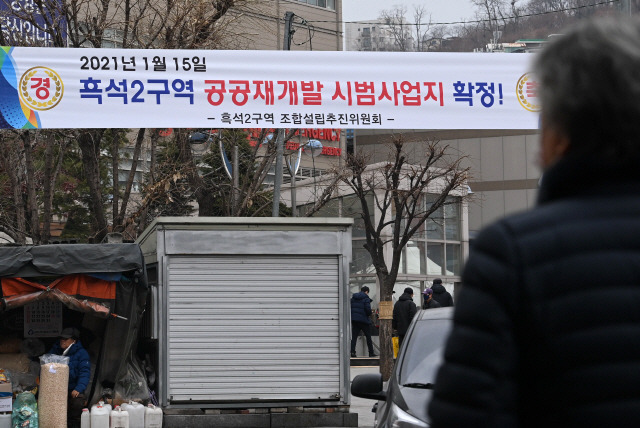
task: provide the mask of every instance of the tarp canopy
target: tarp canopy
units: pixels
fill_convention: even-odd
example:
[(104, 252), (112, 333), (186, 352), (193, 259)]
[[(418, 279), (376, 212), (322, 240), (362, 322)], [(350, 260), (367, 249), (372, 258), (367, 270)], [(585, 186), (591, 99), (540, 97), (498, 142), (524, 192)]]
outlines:
[(81, 274), (72, 274), (57, 279), (45, 285), (22, 278), (4, 278), (0, 280), (2, 291), (2, 309), (7, 310), (19, 307), (36, 300), (47, 299), (60, 301), (68, 307), (81, 312), (93, 312), (97, 315), (104, 317), (114, 315), (110, 310), (115, 302), (116, 294), (116, 282), (104, 280)]
[[(79, 245), (60, 245), (5, 247), (0, 250), (0, 280), (2, 295), (0, 303), (0, 311), (19, 307), (36, 300), (45, 299), (58, 300), (71, 309), (83, 312), (93, 312), (99, 316), (106, 317), (113, 314), (116, 296), (116, 282), (124, 278), (132, 280), (141, 287), (146, 288), (144, 264), (139, 247), (135, 244), (81, 244)], [(25, 279), (38, 277), (39, 281)]]
[(133, 393), (137, 399), (149, 398), (146, 380), (135, 352), (137, 344), (137, 335), (146, 303), (147, 282), (143, 256), (138, 244), (67, 244), (69, 245), (13, 246), (0, 247), (0, 289), (2, 296), (0, 311), (18, 308), (36, 300), (45, 299), (58, 300), (72, 310), (91, 313), (107, 319), (97, 361), (92, 390), (89, 394), (91, 402), (96, 402), (100, 398), (105, 387), (114, 389), (115, 394), (125, 398)]
[(73, 244), (69, 245), (19, 246), (13, 247), (9, 246), (0, 248), (0, 277), (30, 277), (56, 275), (65, 275), (77, 273), (120, 273), (134, 271), (144, 272), (143, 268), (144, 264), (140, 249), (137, 244)]

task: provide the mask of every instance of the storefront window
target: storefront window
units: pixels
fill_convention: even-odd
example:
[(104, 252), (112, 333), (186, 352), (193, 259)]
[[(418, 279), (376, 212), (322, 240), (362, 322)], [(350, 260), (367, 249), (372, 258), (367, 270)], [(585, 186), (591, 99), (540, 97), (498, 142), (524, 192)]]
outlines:
[[(454, 197), (448, 197), (444, 205), (434, 212), (428, 220), (426, 225), (428, 245), (427, 250), (427, 270), (429, 274), (440, 275), (459, 275), (461, 267), (461, 245), (460, 240), (462, 235), (461, 230), (461, 202), (460, 198)], [(425, 198), (427, 204), (431, 203), (435, 200), (435, 196), (429, 196)]]
[(427, 273), (433, 275), (443, 275), (444, 253), (444, 245), (440, 243), (427, 243)]
[(426, 266), (425, 262), (426, 258), (425, 249), (425, 242), (413, 240), (408, 242), (407, 246), (404, 249), (401, 258), (401, 272), (409, 274), (426, 274)]
[(447, 243), (446, 246), (446, 255), (447, 275), (460, 275), (461, 265), (461, 244), (451, 244)]
[[(430, 239), (436, 239), (440, 240), (444, 238), (444, 211), (442, 206), (430, 215), (426, 222), (427, 238)], [(427, 206), (426, 205), (427, 209), (432, 204), (436, 197), (427, 195), (425, 198)]]
[(460, 204), (456, 197), (452, 203), (445, 205), (444, 209), (445, 215), (445, 222), (446, 240), (460, 240), (460, 222)]

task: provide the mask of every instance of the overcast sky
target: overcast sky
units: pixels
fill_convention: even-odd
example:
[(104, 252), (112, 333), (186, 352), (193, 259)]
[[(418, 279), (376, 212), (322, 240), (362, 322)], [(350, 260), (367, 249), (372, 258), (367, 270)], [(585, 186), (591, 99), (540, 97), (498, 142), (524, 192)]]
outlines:
[(446, 23), (450, 22), (468, 20), (473, 18), (475, 9), (470, 0), (342, 0), (343, 21), (354, 21), (373, 20), (378, 18), (381, 10), (385, 10), (393, 9), (394, 5), (405, 5), (407, 9), (407, 19), (412, 22), (413, 11), (414, 5), (424, 5), (426, 14), (431, 14), (431, 21), (434, 23)]

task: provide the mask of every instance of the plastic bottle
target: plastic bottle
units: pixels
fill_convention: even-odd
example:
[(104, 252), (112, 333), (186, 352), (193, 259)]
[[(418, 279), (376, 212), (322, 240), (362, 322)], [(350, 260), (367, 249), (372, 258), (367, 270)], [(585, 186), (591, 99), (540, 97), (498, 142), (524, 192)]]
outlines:
[(91, 409), (91, 413), (93, 413), (93, 409), (98, 406), (102, 406), (103, 408), (107, 409), (107, 413), (110, 413), (112, 409), (112, 408), (111, 404), (105, 403), (105, 402), (101, 400), (96, 404), (93, 405)]
[(130, 401), (132, 402), (122, 404), (121, 408), (129, 413), (129, 428), (144, 428), (145, 412), (145, 407), (141, 403)]
[(10, 413), (0, 413), (0, 428), (11, 428), (12, 426), (12, 414)]
[(110, 414), (106, 407), (104, 407), (99, 403), (91, 407), (90, 418), (91, 428), (109, 428), (109, 418)]
[(129, 428), (129, 415), (127, 411), (123, 411), (120, 406), (116, 406), (114, 410), (111, 411), (110, 416), (110, 428)]
[(84, 408), (82, 411), (81, 418), (81, 428), (90, 428), (91, 426), (91, 417), (90, 412), (88, 408)]
[(161, 408), (157, 407), (150, 403), (145, 410), (145, 423), (144, 428), (162, 428), (163, 413)]

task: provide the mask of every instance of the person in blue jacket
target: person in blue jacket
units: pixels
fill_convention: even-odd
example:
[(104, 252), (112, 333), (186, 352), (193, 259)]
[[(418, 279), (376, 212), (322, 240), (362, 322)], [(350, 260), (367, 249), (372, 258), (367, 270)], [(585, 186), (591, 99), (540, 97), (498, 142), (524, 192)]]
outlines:
[(356, 353), (355, 349), (358, 336), (361, 330), (365, 335), (369, 352), (369, 357), (376, 357), (373, 346), (370, 329), (371, 325), (371, 321), (370, 317), (372, 313), (370, 305), (371, 300), (368, 295), (370, 290), (368, 286), (363, 286), (360, 292), (354, 293), (351, 299), (351, 316), (352, 328), (351, 351), (351, 357), (356, 357)]
[(69, 357), (69, 373), (67, 419), (69, 428), (80, 427), (82, 410), (86, 403), (85, 392), (89, 383), (91, 371), (91, 366), (89, 354), (82, 345), (79, 339), (80, 335), (78, 328), (69, 327), (62, 330), (59, 341), (55, 343), (49, 353)]

